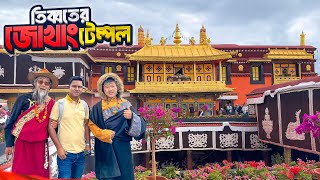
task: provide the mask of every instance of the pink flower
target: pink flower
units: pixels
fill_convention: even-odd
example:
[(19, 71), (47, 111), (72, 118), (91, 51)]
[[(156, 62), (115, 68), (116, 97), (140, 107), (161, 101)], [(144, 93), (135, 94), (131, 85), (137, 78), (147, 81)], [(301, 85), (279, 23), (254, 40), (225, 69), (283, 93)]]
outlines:
[(170, 130), (172, 134), (175, 134), (176, 132), (176, 127), (174, 126), (170, 126)]
[(204, 110), (202, 111), (207, 111), (208, 109), (208, 105), (204, 104), (202, 108)]
[(181, 109), (177, 107), (170, 109), (175, 113), (180, 113), (181, 111)]
[(147, 121), (148, 130), (146, 134), (149, 137), (157, 139), (164, 136), (168, 136), (176, 133), (176, 128), (179, 124), (175, 121), (175, 116), (172, 110), (169, 109), (165, 109), (163, 106), (159, 105), (160, 106), (146, 107), (148, 106), (141, 107), (139, 108), (139, 112), (143, 118)]

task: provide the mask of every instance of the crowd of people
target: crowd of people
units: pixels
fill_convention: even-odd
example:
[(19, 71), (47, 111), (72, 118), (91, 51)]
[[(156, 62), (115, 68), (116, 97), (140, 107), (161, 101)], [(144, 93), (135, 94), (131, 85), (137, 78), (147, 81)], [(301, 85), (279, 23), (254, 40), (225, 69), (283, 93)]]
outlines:
[(220, 108), (220, 110), (218, 112), (219, 115), (248, 115), (248, 106), (245, 102), (241, 107), (239, 104), (237, 104), (234, 106), (230, 103), (226, 103), (228, 104), (225, 104), (224, 108)]
[(31, 93), (23, 94), (18, 97), (12, 109), (11, 114), (6, 122), (5, 131), (5, 135), (6, 147), (5, 152), (7, 160), (12, 158), (12, 172), (25, 175), (34, 175), (49, 178), (49, 157), (48, 138), (50, 136), (57, 149), (58, 178), (70, 179), (71, 178), (80, 179), (84, 170), (85, 164), (85, 156), (90, 154), (91, 147), (89, 135), (91, 131), (95, 137), (95, 171), (97, 179), (128, 180), (134, 180), (132, 156), (130, 145), (130, 141), (134, 138), (138, 140), (143, 138), (146, 130), (146, 123), (144, 119), (140, 117), (133, 108), (130, 102), (122, 98), (122, 95), (124, 90), (122, 81), (119, 76), (113, 73), (108, 73), (101, 76), (97, 84), (101, 99), (90, 111), (86, 102), (80, 98), (83, 88), (83, 77), (75, 76), (70, 79), (69, 86), (69, 91), (65, 98), (55, 101), (49, 95), (50, 89), (58, 86), (59, 82), (56, 76), (55, 76), (46, 69), (42, 69), (37, 72), (30, 72), (27, 77), (34, 88)]

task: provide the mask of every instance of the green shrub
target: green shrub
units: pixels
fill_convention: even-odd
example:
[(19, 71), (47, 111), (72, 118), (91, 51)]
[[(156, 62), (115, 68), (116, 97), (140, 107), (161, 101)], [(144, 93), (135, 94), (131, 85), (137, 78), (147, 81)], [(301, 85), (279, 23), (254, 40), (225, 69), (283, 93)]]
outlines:
[(163, 176), (169, 179), (179, 178), (181, 176), (177, 174), (178, 169), (176, 167), (172, 166), (168, 166), (161, 170), (160, 171), (161, 176)]
[(223, 179), (220, 172), (216, 170), (213, 171), (213, 172), (208, 175), (207, 180), (223, 180)]
[(271, 159), (272, 165), (284, 163), (284, 159), (283, 156), (282, 156), (278, 153), (276, 154), (271, 156)]

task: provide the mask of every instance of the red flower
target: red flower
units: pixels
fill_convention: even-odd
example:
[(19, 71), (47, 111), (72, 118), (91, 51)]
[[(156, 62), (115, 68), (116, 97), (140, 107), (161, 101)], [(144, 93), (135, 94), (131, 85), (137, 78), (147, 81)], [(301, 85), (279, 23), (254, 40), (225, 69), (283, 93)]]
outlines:
[(251, 167), (257, 167), (258, 164), (254, 161), (250, 161), (249, 163)]
[(299, 174), (299, 173), (301, 169), (300, 167), (296, 166), (290, 168), (290, 172), (294, 174), (292, 175), (295, 175)]

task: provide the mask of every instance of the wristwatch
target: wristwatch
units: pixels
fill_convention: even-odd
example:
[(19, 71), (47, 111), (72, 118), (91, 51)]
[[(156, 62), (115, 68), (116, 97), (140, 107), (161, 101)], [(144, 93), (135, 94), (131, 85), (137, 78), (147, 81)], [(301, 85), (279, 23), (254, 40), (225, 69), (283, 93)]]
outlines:
[(86, 143), (86, 146), (90, 146), (90, 144), (88, 143)]

